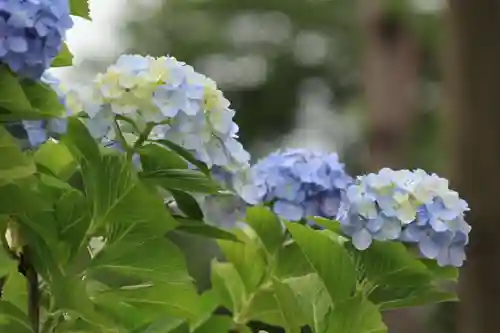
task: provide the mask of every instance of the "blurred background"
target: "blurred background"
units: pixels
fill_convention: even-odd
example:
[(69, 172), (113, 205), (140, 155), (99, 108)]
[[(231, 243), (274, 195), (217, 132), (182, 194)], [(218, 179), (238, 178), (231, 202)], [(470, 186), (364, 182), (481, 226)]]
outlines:
[[(169, 55), (191, 64), (199, 71), (215, 79), (237, 111), (236, 120), (241, 129), (241, 140), (255, 160), (280, 147), (300, 147), (339, 152), (352, 175), (376, 170), (383, 166), (395, 168), (421, 168), (445, 176), (470, 204), (472, 210), (467, 219), (473, 226), (467, 264), (462, 270), (459, 291), (462, 302), (388, 313), (385, 318), (391, 333), (492, 333), (500, 331), (500, 206), (495, 195), (500, 186), (500, 0), (171, 0), (92, 0), (93, 23), (78, 19), (69, 36), (69, 44), (75, 55), (75, 68), (60, 70), (66, 80), (86, 80), (105, 68), (122, 52), (156, 56)], [(199, 254), (216, 253), (213, 244), (195, 238), (179, 239), (192, 263), (191, 272), (206, 286), (209, 259)]]

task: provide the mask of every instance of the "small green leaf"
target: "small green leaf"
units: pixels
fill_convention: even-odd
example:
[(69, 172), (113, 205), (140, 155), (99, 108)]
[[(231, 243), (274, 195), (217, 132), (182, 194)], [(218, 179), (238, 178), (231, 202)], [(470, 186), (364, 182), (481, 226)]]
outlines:
[(305, 256), (318, 275), (323, 281), (327, 290), (334, 303), (342, 301), (353, 295), (356, 287), (356, 270), (347, 251), (324, 232), (312, 230), (311, 228), (295, 223), (287, 222), (286, 226), (302, 250)]
[[(2, 65), (0, 68), (0, 110), (1, 108), (0, 117), (1, 120), (19, 120), (23, 119), (23, 114), (33, 112), (33, 109), (18, 79), (6, 66)], [(8, 118), (12, 117), (12, 119)]]
[(90, 216), (90, 212), (88, 209), (86, 199), (82, 193), (73, 189), (64, 193), (55, 205), (56, 220), (58, 225), (58, 231), (60, 240), (65, 241), (69, 249), (69, 259), (73, 259), (78, 253), (82, 247), (86, 247), (87, 233), (91, 223)]
[(65, 145), (51, 141), (47, 141), (39, 147), (35, 153), (34, 158), (37, 165), (42, 166), (51, 172), (55, 176), (61, 179), (66, 180), (73, 174), (77, 166), (77, 163)]
[(203, 220), (204, 216), (203, 212), (195, 199), (189, 194), (185, 192), (181, 191), (173, 190), (169, 190), (174, 198), (178, 208), (185, 214), (190, 218), (197, 220)]
[(311, 266), (307, 259), (304, 255), (301, 249), (295, 241), (291, 241), (293, 242), (289, 242), (279, 249), (273, 272), (275, 276), (282, 279), (301, 276), (314, 272), (314, 270)]
[(67, 134), (60, 140), (65, 144), (76, 159), (82, 163), (94, 165), (96, 168), (100, 166), (101, 162), (101, 157), (98, 145), (92, 137), (90, 133), (83, 123), (78, 118), (69, 118), (68, 123)]
[(22, 274), (17, 271), (17, 266), (16, 269), (12, 269), (8, 276), (6, 281), (2, 289), (2, 300), (9, 302), (25, 313), (27, 314), (28, 295), (26, 285), (27, 283), (25, 278)]
[(113, 273), (128, 276), (141, 278), (145, 281), (151, 281), (169, 283), (182, 283), (191, 281), (191, 277), (188, 274), (185, 261), (182, 253), (172, 242), (162, 237), (154, 239), (133, 239), (125, 241), (121, 241), (107, 246), (94, 257), (87, 268), (87, 275), (91, 277)]
[(273, 285), (279, 309), (283, 319), (284, 327), (286, 332), (295, 333), (301, 333), (301, 327), (306, 324), (303, 318), (304, 317), (301, 309), (292, 291), (288, 285), (281, 282), (277, 279), (273, 280)]
[(26, 314), (16, 307), (10, 303), (6, 301), (0, 300), (0, 327), (2, 332), (29, 333), (33, 332), (29, 319)]
[(153, 171), (140, 173), (140, 177), (145, 180), (159, 185), (168, 190), (180, 190), (189, 192), (208, 193), (217, 193), (221, 188), (211, 179), (206, 175), (198, 171), (182, 169), (164, 169)]
[[(457, 302), (459, 299), (456, 293), (439, 291), (435, 286), (430, 285), (418, 288), (411, 288), (393, 287), (392, 295), (403, 294), (404, 296), (397, 298), (394, 297), (393, 300), (386, 301), (378, 304), (381, 310), (387, 310), (405, 308), (423, 306), (445, 302)], [(385, 294), (391, 294), (390, 286), (385, 290)], [(412, 293), (407, 293), (409, 288)], [(369, 298), (376, 298), (372, 296)], [(405, 292), (404, 295), (401, 291)]]
[(284, 232), (282, 224), (278, 217), (265, 207), (252, 207), (246, 210), (246, 222), (257, 234), (266, 250), (269, 255), (273, 255), (281, 246), (284, 240)]
[(341, 226), (339, 222), (335, 220), (332, 220), (320, 217), (311, 217), (312, 220), (317, 224), (339, 235), (344, 235), (342, 231)]
[(200, 308), (199, 297), (193, 284), (191, 283), (156, 283), (153, 285), (149, 284), (145, 285), (129, 286), (102, 293), (96, 296), (96, 300), (102, 299), (109, 295), (120, 302), (123, 302), (140, 309), (145, 307), (158, 314), (158, 316), (163, 315), (169, 315), (175, 317), (183, 318), (191, 322), (196, 320), (201, 310)]
[(359, 274), (362, 278), (360, 284), (365, 292), (368, 292), (370, 301), (386, 309), (409, 306), (429, 304), (442, 301), (453, 300), (449, 293), (443, 293), (437, 290), (435, 284), (435, 278), (432, 273), (425, 264), (409, 251), (403, 244), (395, 242), (380, 242), (376, 241), (366, 251), (358, 251), (350, 245), (347, 245), (356, 263)]
[(32, 160), (25, 155), (16, 144), (14, 140), (7, 130), (2, 125), (0, 128), (0, 156), (2, 156), (0, 163), (0, 184), (5, 181), (14, 180), (27, 177), (33, 174), (37, 170)]
[(429, 270), (433, 275), (435, 278), (440, 279), (446, 280), (457, 281), (459, 276), (459, 269), (455, 267), (445, 266), (447, 267), (442, 267), (437, 264), (436, 260), (430, 259), (420, 259), (419, 261), (423, 263)]
[(161, 319), (156, 320), (152, 323), (149, 323), (144, 326), (139, 328), (132, 331), (132, 333), (190, 333), (189, 324), (184, 320), (180, 318), (171, 317), (163, 315)]
[(230, 263), (220, 263), (216, 261), (212, 261), (212, 268), (211, 279), (214, 292), (217, 294), (221, 304), (229, 309), (233, 312), (234, 316), (238, 316), (242, 310), (247, 297), (244, 284), (240, 276), (234, 266)]
[(266, 267), (266, 262), (262, 252), (258, 245), (253, 240), (240, 230), (234, 231), (242, 242), (235, 242), (219, 240), (218, 243), (226, 259), (233, 264), (242, 280), (248, 293), (254, 292), (263, 281), (265, 277)]
[(0, 197), (2, 198), (0, 201), (0, 214), (21, 214), (29, 212), (39, 211), (48, 208), (50, 203), (47, 202), (38, 189), (28, 182), (16, 181), (18, 182), (9, 183), (0, 186)]
[(70, 4), (71, 14), (72, 15), (78, 16), (89, 20), (91, 19), (90, 14), (89, 4), (88, 0), (70, 0)]
[(252, 321), (256, 321), (265, 323), (269, 325), (281, 327), (285, 326), (284, 320), (281, 312), (279, 306), (275, 293), (273, 289), (270, 288), (265, 290), (260, 290), (254, 294), (250, 301), (247, 309), (244, 314), (244, 318), (242, 318), (242, 322)]
[(66, 112), (64, 105), (61, 103), (59, 98), (57, 94), (51, 87), (44, 83), (40, 82), (36, 82), (29, 80), (22, 80), (21, 85), (32, 108), (36, 110), (40, 115), (40, 117), (46, 118), (49, 117), (59, 117), (65, 114)]
[(153, 171), (165, 169), (187, 169), (188, 165), (185, 159), (184, 159), (178, 154), (159, 145), (155, 144), (148, 144), (138, 149), (138, 152), (141, 158), (141, 165), (145, 171)]
[(234, 324), (233, 320), (229, 317), (226, 316), (214, 315), (207, 320), (204, 324), (194, 330), (193, 333), (206, 333), (225, 332), (229, 332), (233, 328)]
[(322, 281), (317, 274), (313, 273), (298, 277), (286, 279), (285, 282), (293, 292), (297, 301), (300, 306), (305, 317), (310, 327), (314, 328), (314, 332), (323, 332), (327, 323), (325, 321), (325, 317), (331, 309), (333, 305)]
[(192, 220), (188, 219), (179, 219), (178, 220), (180, 223), (175, 230), (184, 233), (196, 235), (212, 239), (226, 240), (234, 242), (240, 242), (237, 236), (229, 231), (207, 224), (201, 221)]
[(155, 143), (156, 142), (167, 147), (181, 156), (187, 161), (195, 166), (203, 173), (209, 176), (210, 172), (210, 171), (208, 167), (202, 162), (196, 159), (193, 155), (193, 154), (184, 148), (170, 141), (166, 140), (155, 140)]
[(335, 305), (334, 311), (331, 311), (328, 320), (328, 327), (326, 332), (359, 333), (376, 333), (387, 332), (387, 329), (382, 320), (381, 314), (378, 308), (372, 303), (358, 295)]
[(56, 57), (52, 62), (51, 67), (59, 67), (72, 66), (73, 64), (73, 55), (70, 51), (68, 47), (67, 43), (63, 43), (62, 48), (58, 55)]

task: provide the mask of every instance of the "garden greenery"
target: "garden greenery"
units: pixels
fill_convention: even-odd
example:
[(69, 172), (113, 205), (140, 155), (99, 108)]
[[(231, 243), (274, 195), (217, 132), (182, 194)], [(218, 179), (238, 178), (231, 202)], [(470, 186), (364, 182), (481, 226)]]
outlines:
[[(444, 282), (457, 280), (457, 267), (463, 264), (470, 226), (463, 220), (468, 205), (448, 186), (448, 181), (420, 170), (386, 170), (359, 177), (349, 177), (337, 155), (296, 149), (276, 152), (250, 167), (250, 156), (238, 141), (233, 109), (213, 81), (172, 57), (120, 56), (116, 63), (87, 84), (63, 85), (46, 69), (72, 65), (72, 57), (64, 43), (65, 31), (72, 26), (70, 14), (89, 18), (86, 0), (0, 0), (0, 28), (4, 33), (0, 39), (0, 229), (1, 240), (0, 259), (0, 331), (12, 333), (94, 332), (141, 333), (194, 332), (251, 332), (251, 321), (282, 327), (286, 332), (387, 333), (380, 311), (456, 300), (456, 295), (442, 289)], [(199, 291), (187, 270), (182, 251), (168, 238), (173, 231), (215, 239), (226, 259), (211, 262), (211, 289)]]

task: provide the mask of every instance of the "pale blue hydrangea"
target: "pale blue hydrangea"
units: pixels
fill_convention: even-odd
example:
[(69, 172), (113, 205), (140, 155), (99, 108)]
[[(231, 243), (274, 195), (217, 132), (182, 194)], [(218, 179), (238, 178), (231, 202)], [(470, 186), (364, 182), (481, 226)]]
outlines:
[(245, 181), (236, 177), (234, 186), (245, 201), (249, 204), (256, 204), (269, 203), (276, 214), (288, 220), (298, 221), (310, 216), (319, 216), (329, 218), (335, 217), (342, 197), (347, 186), (353, 180), (346, 174), (343, 164), (339, 162), (337, 154), (333, 153), (329, 154), (301, 149), (290, 149), (272, 153), (253, 166), (249, 172)]
[(0, 0), (0, 62), (8, 65), (12, 71), (28, 78), (38, 79), (50, 65), (52, 61), (60, 51), (67, 30), (72, 27), (73, 23), (69, 13), (69, 7), (68, 0)]
[(468, 241), (468, 235), (471, 229), (464, 219), (465, 212), (469, 210), (467, 203), (459, 197), (457, 192), (449, 189), (447, 180), (439, 177), (435, 174), (429, 174), (422, 170), (401, 170), (395, 171), (384, 167), (379, 173), (358, 177), (357, 181), (350, 185), (337, 217), (340, 222), (344, 232), (352, 238), (353, 245), (358, 249), (363, 250), (369, 247), (373, 240), (401, 240), (407, 242), (417, 243), (421, 252), (426, 258), (436, 259), (441, 266), (447, 265), (460, 266), (465, 258), (464, 248)]
[[(209, 167), (222, 166), (229, 170), (237, 170), (248, 165), (250, 157), (237, 139), (238, 126), (233, 122), (234, 111), (229, 108), (229, 102), (217, 88), (216, 83), (203, 75), (194, 71), (193, 67), (178, 61), (172, 57), (153, 58), (136, 55), (121, 55), (115, 64), (109, 67), (106, 72), (98, 75), (91, 85), (75, 88), (70, 91), (77, 96), (78, 103), (68, 106), (75, 112), (84, 111), (88, 116), (86, 123), (92, 135), (98, 139), (117, 140), (114, 125), (115, 121), (125, 134), (125, 138), (133, 143), (149, 123), (155, 125), (149, 136), (151, 140), (168, 140), (180, 145), (191, 152)], [(123, 120), (124, 117), (134, 121), (134, 126)]]

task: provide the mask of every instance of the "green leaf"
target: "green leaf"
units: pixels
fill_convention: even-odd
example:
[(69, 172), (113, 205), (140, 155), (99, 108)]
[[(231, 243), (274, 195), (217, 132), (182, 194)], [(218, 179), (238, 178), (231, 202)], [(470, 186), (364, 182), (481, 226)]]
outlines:
[(70, 3), (71, 15), (79, 16), (86, 19), (90, 20), (91, 19), (90, 14), (89, 4), (88, 0), (70, 0)]
[(285, 282), (293, 292), (297, 301), (300, 306), (305, 317), (310, 327), (314, 328), (314, 332), (324, 332), (325, 327), (327, 324), (325, 321), (325, 317), (331, 309), (333, 305), (322, 281), (317, 274), (313, 273), (302, 276), (286, 279)]
[(393, 280), (402, 280), (403, 277), (412, 276), (418, 278), (423, 281), (430, 281), (431, 277), (430, 273), (424, 264), (420, 262), (407, 250), (403, 244), (395, 242), (380, 242), (376, 241), (367, 249), (363, 251), (359, 251), (349, 246), (350, 251), (355, 259), (359, 269), (361, 269), (369, 280), (375, 284), (382, 283), (386, 283), (388, 279)]
[(431, 270), (419, 259), (409, 252), (403, 244), (394, 242), (374, 242), (366, 251), (358, 251), (350, 245), (350, 249), (361, 277), (361, 284), (369, 293), (369, 300), (385, 309), (389, 309), (430, 304), (439, 302), (456, 300), (456, 295), (439, 291), (435, 283), (437, 279)]
[(55, 211), (58, 228), (59, 238), (66, 243), (69, 249), (69, 259), (73, 259), (78, 253), (82, 247), (86, 248), (87, 232), (91, 224), (90, 214), (85, 197), (81, 192), (74, 190), (64, 193), (55, 205)]
[(206, 175), (198, 171), (183, 169), (162, 169), (164, 170), (159, 170), (147, 172), (141, 172), (140, 177), (145, 180), (159, 185), (168, 190), (180, 190), (189, 192), (208, 193), (217, 193), (220, 189), (219, 185)]
[(202, 294), (199, 299), (200, 307), (201, 310), (199, 314), (197, 319), (193, 322), (191, 326), (192, 330), (194, 330), (202, 326), (205, 322), (211, 318), (213, 314), (219, 306), (219, 298), (217, 293), (213, 289), (209, 289)]
[(266, 324), (281, 327), (285, 326), (283, 316), (280, 310), (279, 306), (274, 290), (271, 289), (267, 290), (260, 290), (253, 295), (252, 297), (241, 321), (244, 323), (250, 320), (255, 321), (266, 323)]
[(33, 174), (37, 170), (32, 160), (25, 155), (19, 148), (10, 134), (2, 125), (0, 128), (0, 156), (2, 156), (0, 163), (0, 184), (5, 181), (14, 180), (27, 177)]
[(51, 67), (59, 67), (72, 66), (73, 64), (73, 55), (70, 51), (68, 47), (67, 43), (63, 43), (62, 48), (58, 55), (56, 57), (52, 62)]
[(199, 301), (199, 297), (193, 284), (184, 282), (186, 283), (161, 283), (132, 286), (123, 287), (119, 289), (114, 289), (107, 292), (103, 292), (95, 296), (98, 302), (109, 296), (119, 301), (140, 309), (146, 307), (153, 313), (158, 314), (158, 317), (165, 314), (171, 316), (186, 319), (191, 323), (196, 320), (201, 310)]
[(378, 309), (375, 305), (359, 295), (343, 301), (335, 305), (334, 311), (331, 311), (328, 320), (328, 329), (324, 332), (361, 333), (376, 333), (387, 332), (387, 329), (382, 320), (382, 317)]
[(10, 303), (2, 300), (0, 300), (0, 328), (2, 332), (29, 333), (33, 332), (29, 319), (22, 311)]
[(148, 234), (161, 235), (174, 228), (177, 223), (164, 206), (163, 199), (155, 192), (150, 191), (138, 178), (131, 161), (127, 159), (125, 155), (118, 152), (101, 156), (98, 146), (82, 123), (76, 119), (70, 119), (68, 126), (69, 130), (63, 141), (81, 165), (84, 187), (92, 206), (92, 216), (91, 233), (105, 227), (108, 232), (107, 238), (109, 242), (114, 242), (129, 234), (143, 235)]
[(219, 240), (218, 243), (226, 259), (233, 264), (242, 280), (248, 293), (254, 292), (263, 281), (265, 277), (266, 269), (266, 263), (262, 252), (258, 245), (248, 236), (241, 230), (234, 231), (242, 242), (235, 242)]
[(165, 208), (162, 198), (156, 193), (152, 192), (137, 179), (132, 164), (122, 155), (105, 155), (99, 170), (93, 168), (83, 177), (87, 193), (93, 204), (93, 227), (97, 228), (109, 225), (108, 242), (117, 241), (128, 234), (134, 234), (143, 235), (144, 233), (156, 235), (162, 235), (176, 226), (177, 222)]
[(233, 328), (234, 324), (231, 318), (226, 316), (215, 315), (210, 318), (202, 325), (194, 330), (193, 333), (206, 333), (225, 332), (229, 332)]
[(265, 207), (252, 207), (246, 210), (246, 222), (257, 234), (266, 250), (269, 255), (274, 255), (281, 246), (284, 240), (284, 236), (283, 227), (278, 217)]
[(311, 228), (295, 223), (287, 222), (286, 226), (302, 250), (305, 256), (311, 265), (323, 281), (328, 292), (334, 303), (342, 301), (353, 295), (356, 287), (356, 270), (346, 249), (336, 242), (325, 232), (312, 230)]
[(47, 141), (38, 148), (34, 155), (35, 163), (40, 166), (41, 166), (50, 171), (54, 176), (67, 181), (77, 168), (77, 163), (66, 146), (60, 143), (56, 143), (55, 141)]
[(459, 269), (455, 267), (448, 266), (444, 267), (439, 266), (436, 261), (437, 260), (429, 259), (420, 259), (419, 261), (423, 263), (433, 275), (436, 278), (446, 280), (457, 281), (459, 276)]
[(257, 292), (249, 299), (249, 303), (240, 321), (242, 323), (250, 321), (257, 321), (271, 325), (280, 327), (284, 326), (283, 317), (280, 311), (276, 295), (270, 285), (270, 289), (262, 289)]
[(37, 111), (42, 118), (53, 117), (60, 117), (66, 113), (65, 106), (61, 103), (59, 98), (57, 94), (51, 87), (46, 84), (41, 82), (37, 82), (29, 80), (22, 80), (21, 83), (22, 88), (32, 108)]
[(170, 191), (174, 198), (178, 208), (187, 216), (193, 219), (198, 220), (203, 220), (204, 215), (197, 201), (189, 194), (185, 192), (174, 190), (170, 190)]
[(215, 239), (226, 240), (236, 242), (240, 242), (237, 236), (231, 232), (205, 223), (201, 221), (192, 220), (188, 219), (183, 219), (179, 218), (178, 220), (180, 223), (175, 230), (184, 233), (201, 236), (206, 238)]
[(343, 236), (344, 235), (342, 231), (341, 226), (339, 222), (335, 220), (332, 220), (321, 217), (311, 217), (312, 220), (317, 224), (335, 233), (336, 234)]
[(23, 114), (33, 112), (32, 107), (16, 76), (3, 64), (0, 68), (0, 120), (19, 120), (23, 119)]
[(25, 278), (22, 274), (17, 271), (17, 267), (13, 267), (13, 268), (7, 277), (7, 279), (2, 289), (2, 300), (9, 302), (25, 313), (27, 314), (28, 295), (27, 292), (27, 282)]
[(284, 328), (286, 332), (295, 333), (301, 333), (301, 327), (305, 325), (305, 321), (303, 318), (303, 314), (301, 309), (292, 291), (288, 285), (281, 282), (275, 279), (273, 282), (273, 286), (275, 291), (278, 307), (283, 318)]
[(162, 316), (162, 318), (155, 321), (137, 329), (133, 330), (133, 333), (188, 333), (190, 332), (189, 328), (189, 324), (184, 321), (183, 319), (165, 316)]
[(185, 159), (184, 159), (178, 154), (170, 150), (166, 149), (159, 145), (155, 144), (148, 144), (138, 149), (138, 152), (141, 158), (141, 165), (145, 171), (152, 171), (166, 169), (187, 169), (188, 165)]
[(188, 274), (184, 257), (181, 251), (171, 242), (162, 236), (161, 238), (152, 239), (142, 239), (122, 241), (106, 246), (91, 261), (87, 269), (88, 276), (91, 277), (113, 273), (140, 278), (144, 281), (168, 283), (172, 284), (179, 283), (190, 282), (192, 279)]
[(102, 162), (98, 144), (94, 140), (85, 126), (78, 118), (68, 118), (68, 122), (67, 133), (61, 140), (69, 149), (72, 154), (78, 161), (86, 166), (91, 165), (98, 167)]
[[(430, 285), (420, 288), (412, 288), (392, 287), (393, 289), (392, 294), (404, 294), (398, 298), (395, 297), (391, 300), (385, 301), (380, 303), (379, 306), (381, 310), (387, 310), (423, 306), (445, 302), (457, 302), (459, 299), (456, 293), (446, 292), (438, 290), (435, 286)], [(391, 294), (390, 285), (384, 292), (386, 294)], [(371, 295), (370, 299), (378, 299)], [(407, 292), (409, 288), (411, 291)]]
[(242, 311), (247, 295), (243, 281), (232, 263), (220, 263), (216, 261), (212, 261), (212, 268), (211, 279), (214, 292), (217, 294), (221, 304), (229, 309), (233, 312), (234, 316), (238, 316)]
[(210, 175), (210, 171), (206, 164), (196, 159), (193, 155), (193, 154), (184, 148), (170, 141), (166, 140), (155, 140), (155, 142), (156, 142), (167, 147), (181, 156), (187, 161), (195, 166), (203, 173), (207, 175)]
[(277, 277), (282, 279), (306, 275), (310, 273), (314, 272), (314, 270), (302, 251), (298, 244), (294, 241), (289, 242), (279, 249), (277, 253), (277, 258), (273, 270), (273, 274)]

